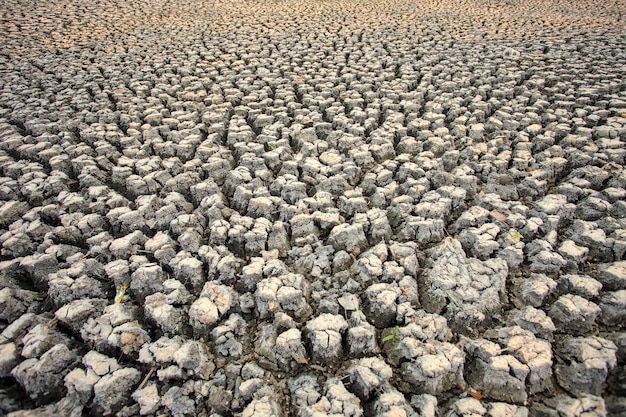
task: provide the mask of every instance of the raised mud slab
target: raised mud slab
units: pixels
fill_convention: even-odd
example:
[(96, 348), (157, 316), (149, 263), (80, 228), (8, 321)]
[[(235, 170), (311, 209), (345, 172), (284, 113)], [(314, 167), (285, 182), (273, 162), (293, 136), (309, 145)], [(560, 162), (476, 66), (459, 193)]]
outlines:
[(270, 1), (4, 0), (0, 12), (0, 416), (385, 416), (584, 417), (626, 414), (626, 6), (623, 1), (378, 1), (322, 0)]

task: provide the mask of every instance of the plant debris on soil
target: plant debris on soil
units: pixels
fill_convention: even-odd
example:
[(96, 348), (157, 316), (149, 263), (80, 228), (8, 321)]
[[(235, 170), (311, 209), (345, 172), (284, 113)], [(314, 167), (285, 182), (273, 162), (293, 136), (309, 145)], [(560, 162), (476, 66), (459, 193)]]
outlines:
[(0, 416), (246, 416), (581, 417), (626, 416), (626, 5), (623, 1), (471, 0), (213, 0), (4, 0), (0, 8)]

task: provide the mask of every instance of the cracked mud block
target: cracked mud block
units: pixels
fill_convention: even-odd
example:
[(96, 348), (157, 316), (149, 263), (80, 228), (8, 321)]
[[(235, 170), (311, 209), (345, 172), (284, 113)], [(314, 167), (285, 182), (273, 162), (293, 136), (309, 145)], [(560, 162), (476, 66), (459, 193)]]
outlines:
[(598, 297), (603, 286), (600, 282), (587, 275), (567, 274), (559, 277), (558, 282), (558, 290), (560, 294), (571, 294), (580, 296), (588, 299)]
[(159, 265), (155, 264), (145, 264), (132, 273), (129, 288), (141, 303), (144, 301), (146, 297), (157, 292), (163, 292), (163, 282), (169, 278)]
[(380, 279), (383, 273), (383, 263), (387, 258), (387, 248), (385, 244), (381, 242), (366, 252), (360, 255), (356, 262), (352, 266), (351, 271), (358, 276), (358, 280), (365, 286), (375, 283)]
[(289, 273), (282, 276), (272, 276), (259, 282), (255, 294), (256, 304), (260, 317), (264, 318), (278, 312), (284, 312), (292, 316), (297, 320), (302, 320), (310, 316), (312, 310), (308, 303), (308, 299), (310, 290), (308, 281), (300, 274)]
[(0, 343), (15, 342), (13, 343), (23, 344), (23, 339), (36, 325), (41, 324), (41, 318), (33, 313), (25, 313), (3, 329), (2, 333), (0, 333)]
[(451, 406), (450, 410), (446, 416), (449, 417), (463, 417), (478, 416), (501, 417), (507, 416), (518, 417), (526, 417), (529, 415), (529, 411), (526, 407), (509, 404), (501, 402), (496, 402), (482, 403), (478, 400), (473, 398), (464, 398), (455, 401)]
[(454, 402), (451, 407), (447, 417), (458, 417), (481, 416), (486, 414), (487, 409), (483, 406), (481, 402), (473, 398), (463, 398), (465, 399), (460, 399)]
[(194, 376), (201, 379), (208, 379), (215, 368), (212, 359), (213, 358), (206, 345), (193, 339), (192, 341), (186, 341), (173, 356), (174, 361), (178, 367), (184, 371), (187, 376)]
[(473, 258), (467, 258), (459, 241), (447, 237), (442, 244), (428, 251), (432, 264), (427, 266), (418, 280), (418, 287), (420, 291), (420, 301), (427, 312), (434, 313), (442, 313), (448, 320), (452, 328), (462, 333), (473, 333), (479, 325), (487, 319), (489, 313), (498, 309), (503, 295), (508, 268), (505, 262), (499, 259), (492, 259), (482, 262)]
[(515, 296), (512, 301), (517, 306), (521, 308), (526, 305), (529, 305), (536, 308), (542, 307), (544, 303), (549, 295), (556, 289), (558, 284), (552, 279), (544, 274), (531, 274), (530, 276), (521, 280), (515, 279), (513, 280), (514, 284)]
[(45, 352), (38, 358), (27, 359), (15, 367), (10, 373), (15, 379), (24, 389), (33, 400), (40, 400), (62, 397), (65, 393), (65, 387), (63, 383), (64, 378), (78, 359), (76, 353), (72, 351), (66, 346), (61, 344), (57, 344)]
[(59, 268), (57, 259), (53, 255), (47, 254), (35, 254), (25, 257), (21, 260), (20, 265), (22, 267), (26, 270), (31, 277), (36, 287), (42, 286), (46, 287), (49, 277), (49, 275), (57, 271)]
[(500, 248), (500, 246), (496, 239), (501, 230), (496, 224), (488, 223), (476, 228), (471, 227), (462, 229), (459, 235), (459, 240), (463, 246), (465, 252), (479, 259), (484, 260), (488, 259), (492, 254)]
[(55, 345), (59, 344), (68, 345), (70, 340), (64, 334), (60, 332), (49, 322), (45, 322), (33, 326), (23, 337), (21, 342), (23, 346), (22, 348), (21, 355), (27, 359), (39, 357)]
[(186, 341), (178, 336), (171, 338), (164, 336), (154, 342), (144, 344), (139, 352), (139, 362), (154, 366), (158, 369), (156, 373), (159, 380), (182, 379), (186, 376), (195, 376), (199, 379), (208, 379), (215, 368), (213, 361), (213, 357), (206, 346), (196, 341)]
[(559, 254), (564, 258), (567, 263), (564, 270), (572, 271), (577, 270), (578, 266), (582, 264), (589, 252), (589, 249), (583, 246), (579, 246), (572, 240), (564, 240), (558, 249)]
[(280, 368), (288, 370), (296, 368), (300, 364), (304, 364), (308, 363), (308, 356), (304, 345), (302, 341), (302, 335), (299, 329), (293, 328), (278, 335), (276, 339), (275, 349), (277, 361)]
[[(120, 349), (122, 353), (127, 355), (138, 352), (143, 344), (151, 341), (150, 337), (147, 331), (136, 320), (127, 322), (113, 328), (107, 338), (106, 342), (109, 348), (111, 347)], [(84, 332), (90, 324), (89, 320), (83, 327)]]
[[(363, 416), (363, 410), (361, 407), (361, 403), (358, 397), (348, 391), (340, 380), (335, 378), (329, 378), (324, 385), (323, 396), (316, 402), (307, 406), (300, 408), (298, 415), (304, 417), (311, 417), (319, 415), (325, 416), (340, 415), (351, 417), (359, 417)], [(312, 398), (308, 397), (306, 402), (310, 402)]]
[(559, 416), (564, 415), (576, 417), (599, 417), (607, 415), (607, 408), (604, 399), (600, 397), (586, 394), (582, 394), (574, 398), (564, 395), (558, 395), (552, 398), (547, 398), (542, 403), (536, 404), (531, 407), (531, 412), (538, 415), (555, 416)]
[(243, 417), (251, 417), (256, 416), (267, 417), (276, 416), (280, 417), (285, 415), (279, 397), (274, 393), (269, 393), (269, 394), (253, 400), (243, 411), (241, 415)]
[[(348, 320), (349, 327), (346, 338), (349, 349), (348, 354), (352, 357), (357, 357), (366, 356), (379, 353), (379, 348), (376, 339), (376, 328), (368, 322), (365, 315), (360, 311), (346, 310), (349, 311), (353, 311)], [(344, 309), (346, 308), (344, 303), (343, 305)]]
[(466, 344), (465, 348), (471, 358), (466, 370), (468, 382), (477, 392), (495, 399), (511, 403), (524, 403), (528, 397), (526, 390), (525, 382), (529, 372), (529, 368), (512, 355), (501, 355), (502, 350), (498, 344), (484, 339), (479, 339)]
[(554, 302), (549, 311), (548, 314), (560, 331), (572, 332), (580, 334), (588, 332), (594, 327), (596, 318), (599, 316), (602, 310), (594, 303), (582, 297), (575, 295), (568, 294), (560, 297)]
[[(414, 326), (409, 325), (397, 330), (395, 338), (391, 332), (392, 337), (383, 347), (387, 353), (387, 358), (392, 364), (400, 366), (404, 390), (420, 394), (425, 393), (433, 395), (437, 395), (461, 384), (463, 380), (463, 373), (464, 355), (462, 351), (450, 343), (429, 339), (421, 339), (430, 332), (420, 325)], [(425, 318), (425, 321), (430, 321), (430, 318)], [(449, 334), (446, 331), (444, 338)]]
[(302, 374), (288, 380), (287, 383), (288, 388), (291, 394), (291, 403), (298, 409), (300, 409), (314, 405), (322, 396), (317, 379), (313, 374)]
[(108, 303), (107, 300), (97, 299), (90, 299), (87, 298), (76, 300), (59, 308), (55, 313), (55, 318), (77, 333), (79, 333), (81, 328), (89, 319), (100, 315)]
[(84, 298), (101, 299), (106, 298), (105, 288), (106, 284), (100, 280), (104, 273), (103, 266), (95, 260), (90, 260), (94, 262), (75, 263), (72, 268), (62, 269), (55, 273), (48, 275), (48, 281), (49, 285), (48, 294), (52, 300), (56, 305), (64, 305), (76, 300)]
[(392, 368), (388, 365), (381, 358), (373, 357), (369, 357), (360, 359), (345, 371), (349, 377), (349, 389), (357, 395), (361, 400), (366, 402), (373, 393), (388, 383), (389, 379), (393, 376)]
[(414, 415), (415, 412), (405, 398), (403, 394), (396, 390), (389, 389), (379, 395), (375, 402), (364, 405), (365, 414), (377, 415), (381, 416), (390, 417), (396, 415)]
[(39, 305), (38, 301), (40, 298), (39, 294), (33, 291), (5, 287), (0, 290), (0, 319), (9, 322), (11, 322), (17, 319), (22, 315), (32, 310), (36, 310), (37, 306)]
[(163, 394), (161, 403), (170, 415), (177, 417), (182, 417), (194, 415), (196, 406), (195, 401), (190, 396), (192, 393), (190, 387), (187, 385), (182, 387), (175, 386), (171, 387)]
[(553, 359), (552, 358), (552, 347), (550, 343), (545, 340), (535, 338), (532, 333), (517, 326), (506, 327), (495, 330), (491, 329), (485, 332), (485, 338), (495, 341), (508, 353), (509, 353), (523, 364), (528, 367), (528, 376), (524, 382), (526, 383), (526, 391), (530, 395), (551, 390), (552, 386), (551, 380)]
[(220, 319), (226, 315), (226, 314), (237, 301), (237, 293), (231, 288), (223, 285), (207, 282), (204, 286), (199, 298), (192, 303), (189, 309), (189, 322), (196, 334), (201, 335), (208, 338), (209, 333), (212, 328), (216, 326)]
[(149, 384), (144, 387), (136, 390), (131, 394), (131, 398), (141, 407), (139, 411), (140, 415), (149, 415), (155, 413), (161, 404), (161, 398), (159, 394), (157, 384)]
[(397, 305), (396, 300), (401, 296), (401, 291), (397, 284), (390, 284), (381, 283), (372, 285), (366, 289), (365, 294), (366, 299), (364, 305), (364, 310), (366, 315), (372, 324), (379, 328), (387, 327), (394, 322), (397, 314)]
[[(37, 415), (314, 415), (582, 417), (624, 414), (621, 353), (603, 345), (580, 354), (569, 339), (617, 340), (626, 319), (626, 289), (620, 268), (626, 252), (625, 114), (622, 4), (577, 0), (557, 7), (543, 0), (498, 5), (428, 0), (409, 2), (351, 1), (236, 4), (175, 1), (162, 5), (129, 0), (110, 8), (105, 2), (49, 0), (44, 8), (15, 0), (6, 0), (0, 60), (0, 287), (0, 375), (15, 383), (10, 371), (41, 360), (58, 345), (76, 352), (74, 362), (58, 372), (20, 377), (23, 384), (0, 385), (0, 413), (18, 417)], [(50, 397), (34, 385), (68, 373), (51, 384)], [(153, 372), (139, 391), (140, 372)]]
[(66, 375), (65, 380), (65, 385), (67, 389), (68, 396), (74, 400), (81, 403), (87, 403), (93, 398), (93, 387), (101, 378), (107, 374), (115, 371), (120, 368), (116, 360), (94, 351), (90, 351), (83, 357), (82, 362), (86, 369), (75, 368)]
[(324, 364), (331, 365), (336, 365), (343, 355), (343, 334), (348, 328), (348, 324), (342, 316), (324, 313), (307, 322), (306, 327), (306, 333), (308, 342), (310, 347), (311, 359), (315, 362), (320, 362)]
[(617, 348), (613, 342), (596, 336), (590, 337), (565, 337), (557, 346), (555, 372), (559, 385), (577, 397), (587, 394), (600, 396), (603, 390), (605, 381), (610, 370), (617, 365), (616, 356)]
[(104, 415), (112, 415), (121, 409), (127, 402), (135, 385), (138, 384), (141, 377), (141, 372), (134, 368), (120, 368), (109, 374), (103, 376), (94, 386), (94, 396), (93, 401), (94, 407)]
[(16, 344), (12, 342), (0, 345), (0, 377), (5, 378), (9, 376), (13, 368), (20, 362), (20, 356)]
[(144, 310), (146, 317), (151, 320), (166, 334), (175, 334), (180, 331), (185, 324), (186, 320), (186, 317), (183, 310), (174, 306), (167, 302), (167, 297), (162, 293), (155, 293), (145, 298)]
[(539, 247), (535, 248), (528, 245), (526, 247), (526, 254), (531, 263), (530, 270), (535, 273), (552, 274), (556, 274), (568, 264), (562, 256), (557, 253), (553, 252), (549, 245), (543, 245), (543, 248)]
[(626, 322), (626, 290), (619, 290), (621, 291), (607, 292), (602, 295), (599, 301), (599, 307), (602, 312), (600, 318), (601, 322), (610, 327), (614, 327), (621, 328)]
[(224, 356), (229, 356), (233, 358), (238, 358), (243, 355), (244, 349), (248, 342), (248, 326), (245, 320), (237, 313), (233, 313), (229, 317), (223, 324), (216, 327), (211, 331), (211, 340), (213, 340), (216, 346), (216, 352)]
[(204, 266), (202, 261), (193, 256), (188, 252), (181, 251), (169, 260), (168, 264), (173, 270), (175, 278), (181, 282), (196, 294), (202, 289), (206, 281), (206, 276), (203, 266)]
[(601, 265), (598, 269), (597, 274), (597, 278), (605, 290), (613, 291), (626, 289), (626, 261), (619, 261), (609, 264)]
[(509, 321), (525, 330), (529, 331), (537, 337), (551, 341), (556, 328), (552, 320), (548, 317), (544, 311), (535, 308), (531, 306), (526, 306), (519, 310), (514, 310), (509, 317)]
[[(120, 348), (125, 344), (120, 344), (120, 330), (123, 329), (138, 336), (142, 336), (146, 332), (139, 328), (137, 320), (139, 316), (139, 309), (135, 306), (131, 304), (121, 303), (116, 303), (105, 307), (102, 316), (89, 318), (83, 326), (81, 330), (81, 338), (99, 351), (105, 352), (119, 346)], [(127, 345), (129, 350), (134, 343), (128, 343)], [(119, 331), (113, 334), (115, 328)], [(140, 341), (146, 338), (140, 337)], [(129, 337), (129, 342), (132, 337)], [(125, 325), (125, 327), (119, 327)]]
[(337, 251), (342, 250), (357, 255), (368, 246), (368, 242), (361, 224), (343, 224), (336, 226), (331, 230), (328, 241)]
[(417, 395), (412, 395), (410, 403), (414, 410), (418, 412), (420, 416), (427, 417), (435, 417), (438, 412), (438, 402), (436, 397), (432, 395), (428, 394), (421, 394)]

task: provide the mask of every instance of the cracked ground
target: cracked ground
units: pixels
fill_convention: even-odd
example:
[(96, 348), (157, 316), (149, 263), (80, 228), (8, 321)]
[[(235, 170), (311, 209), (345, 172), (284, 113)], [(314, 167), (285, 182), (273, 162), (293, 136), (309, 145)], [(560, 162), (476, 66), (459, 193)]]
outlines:
[(623, 1), (306, 0), (274, 1), (5, 0), (0, 7), (0, 416), (392, 416), (579, 417), (626, 416), (626, 6)]

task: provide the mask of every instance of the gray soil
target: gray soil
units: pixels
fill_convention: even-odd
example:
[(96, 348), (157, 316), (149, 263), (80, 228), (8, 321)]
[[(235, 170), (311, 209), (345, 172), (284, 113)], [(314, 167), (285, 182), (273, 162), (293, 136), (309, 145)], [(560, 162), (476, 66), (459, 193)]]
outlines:
[(274, 1), (4, 0), (0, 8), (0, 416), (388, 416), (583, 417), (626, 416), (626, 4), (622, 1), (500, 0), (316, 0)]

